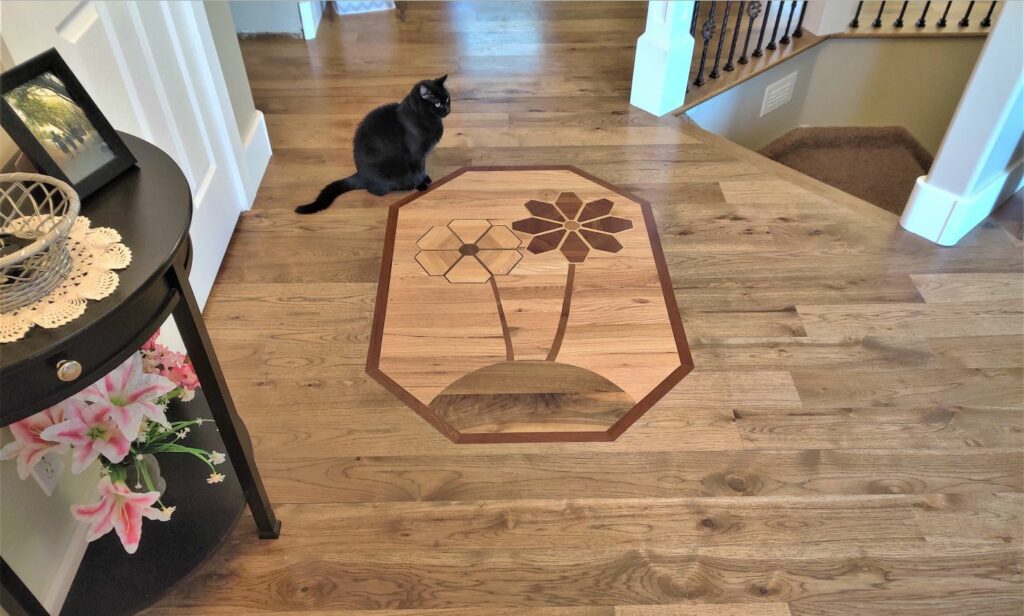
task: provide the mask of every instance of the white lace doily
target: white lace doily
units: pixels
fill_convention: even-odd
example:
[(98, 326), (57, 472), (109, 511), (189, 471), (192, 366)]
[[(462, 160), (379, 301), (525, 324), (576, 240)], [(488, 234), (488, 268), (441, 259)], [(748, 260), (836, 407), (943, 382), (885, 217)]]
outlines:
[(67, 243), (72, 262), (71, 274), (52, 293), (34, 304), (6, 313), (0, 313), (0, 343), (13, 342), (23, 337), (35, 325), (49, 329), (61, 326), (79, 317), (85, 312), (88, 300), (100, 300), (110, 295), (118, 287), (119, 277), (113, 270), (124, 269), (130, 264), (132, 258), (131, 251), (122, 243), (120, 234), (114, 229), (105, 227), (91, 228), (88, 217), (79, 216), (72, 227)]

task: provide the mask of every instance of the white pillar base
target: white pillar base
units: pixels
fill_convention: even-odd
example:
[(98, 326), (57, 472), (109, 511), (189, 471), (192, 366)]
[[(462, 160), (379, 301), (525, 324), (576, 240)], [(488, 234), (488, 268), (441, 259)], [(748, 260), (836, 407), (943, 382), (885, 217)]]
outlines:
[(929, 184), (927, 175), (918, 178), (907, 205), (900, 219), (900, 225), (905, 229), (940, 245), (953, 246), (993, 211), (1000, 204), (1024, 186), (1024, 161), (1020, 161), (1007, 171), (995, 178), (973, 196), (957, 195)]
[(694, 47), (694, 38), (688, 33), (693, 9), (693, 1), (675, 2), (653, 1), (649, 3), (646, 31), (637, 40), (630, 101), (632, 105), (659, 117), (683, 106)]

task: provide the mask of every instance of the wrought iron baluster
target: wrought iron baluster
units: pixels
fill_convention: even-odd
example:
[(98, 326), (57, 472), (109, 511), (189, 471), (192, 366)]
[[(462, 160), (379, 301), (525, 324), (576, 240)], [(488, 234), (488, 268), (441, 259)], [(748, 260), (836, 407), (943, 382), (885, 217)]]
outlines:
[(990, 27), (992, 22), (991, 19), (994, 10), (996, 6), (996, 2), (997, 1), (993, 0), (990, 5), (986, 15), (980, 23), (980, 27)]
[(700, 6), (700, 2), (695, 0), (694, 5), (693, 13), (691, 17), (691, 24), (689, 32), (691, 36), (695, 36), (696, 28), (699, 14)]
[(790, 43), (790, 31), (792, 24), (794, 14), (796, 10), (797, 0), (793, 0), (791, 3), (789, 15), (788, 15), (786, 27), (782, 37), (779, 42), (784, 45)]
[(902, 5), (901, 10), (898, 16), (893, 25), (897, 28), (902, 28), (904, 25), (904, 16), (910, 1), (904, 1)]
[(863, 1), (859, 1), (854, 16), (849, 25), (852, 28), (859, 28), (859, 16), (863, 7), (864, 3)]
[(762, 47), (769, 17), (771, 12), (771, 8), (772, 0), (767, 0), (765, 7), (764, 18), (763, 18), (757, 44), (752, 54), (753, 57), (761, 57), (763, 53)]
[(928, 0), (925, 4), (920, 17), (915, 24), (916, 27), (921, 28), (926, 26), (926, 17), (930, 7), (931, 1), (932, 0)]
[(807, 0), (803, 0), (800, 13), (795, 31), (794, 31), (792, 36), (795, 38), (799, 38), (803, 36), (803, 30), (802, 26), (807, 8), (808, 2)]
[(881, 19), (886, 3), (884, 0), (880, 4), (878, 12), (875, 19), (871, 24), (873, 28), (880, 28), (882, 25), (882, 21)]
[(782, 14), (784, 9), (784, 2), (779, 2), (779, 4), (775, 20), (771, 37), (766, 49), (770, 50), (774, 50), (777, 48), (776, 39), (781, 21)]
[(704, 74), (709, 45), (715, 31), (715, 25), (714, 16), (716, 7), (716, 3), (712, 2), (706, 19), (702, 27), (703, 48), (700, 62), (698, 72), (693, 84), (699, 87), (705, 84)]
[(939, 28), (943, 28), (947, 26), (947, 17), (953, 3), (952, 0), (948, 0), (947, 4), (943, 13), (940, 19), (936, 25)]
[(973, 0), (969, 3), (963, 18), (957, 23), (961, 27), (965, 27), (969, 26), (970, 22), (969, 18), (975, 3), (975, 1)]
[(748, 50), (756, 18), (760, 14), (761, 6), (761, 1), (754, 0), (749, 3), (747, 7), (747, 14), (749, 18), (743, 51), (738, 61), (741, 64), (747, 64), (749, 60), (748, 54)]
[(715, 79), (720, 77), (719, 67), (725, 39), (727, 32), (727, 28), (732, 2), (728, 1), (725, 4), (725, 9), (722, 20), (722, 26), (717, 47), (714, 63), (711, 71), (708, 77)]
[(729, 53), (728, 58), (723, 70), (728, 71), (732, 71), (736, 68), (733, 62), (743, 18), (743, 10), (746, 3), (741, 0), (737, 8), (737, 18), (734, 26), (734, 30)]

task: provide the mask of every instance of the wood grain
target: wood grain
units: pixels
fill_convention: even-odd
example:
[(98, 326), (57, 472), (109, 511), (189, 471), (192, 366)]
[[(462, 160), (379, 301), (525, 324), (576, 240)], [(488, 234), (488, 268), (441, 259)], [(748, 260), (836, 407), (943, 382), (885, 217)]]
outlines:
[[(1021, 511), (1024, 488), (1024, 428), (1020, 208), (999, 210), (954, 247), (939, 247), (902, 231), (893, 215), (691, 125), (682, 117), (655, 118), (628, 105), (633, 45), (644, 28), (646, 3), (415, 3), (406, 3), (403, 20), (393, 11), (325, 20), (316, 40), (245, 39), (242, 46), (256, 104), (267, 116), (275, 151), (252, 212), (244, 213), (206, 310), (206, 320), (284, 529), (278, 542), (256, 542), (253, 524), (245, 519), (223, 552), (151, 611), (155, 614), (299, 614), (471, 616), (911, 616), (940, 614), (1019, 616), (1024, 600)], [(467, 165), (574, 165), (650, 202), (697, 368), (614, 442), (454, 445), (364, 373), (389, 205), (401, 197), (351, 192), (317, 216), (297, 217), (290, 210), (328, 182), (351, 173), (351, 126), (370, 108), (402, 97), (416, 80), (448, 72), (454, 103), (449, 129), (427, 164), (434, 179)], [(551, 306), (509, 298), (525, 311), (559, 311), (561, 284), (551, 286)], [(486, 330), (498, 358), (504, 358), (500, 329)], [(533, 343), (546, 354), (551, 337)]]

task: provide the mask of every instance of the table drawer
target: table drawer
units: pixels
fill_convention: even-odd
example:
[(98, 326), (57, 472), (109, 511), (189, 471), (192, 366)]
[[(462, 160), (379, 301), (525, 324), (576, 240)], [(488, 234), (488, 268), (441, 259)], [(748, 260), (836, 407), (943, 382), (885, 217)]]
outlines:
[[(0, 425), (7, 425), (60, 402), (95, 382), (120, 364), (146, 340), (164, 321), (180, 300), (179, 293), (169, 285), (165, 277), (159, 277), (137, 295), (120, 305), (115, 314), (111, 314), (96, 326), (68, 339), (60, 350), (46, 356), (33, 359), (4, 373), (0, 389)], [(58, 370), (62, 362), (77, 362), (82, 369), (76, 378), (71, 378), (76, 371), (63, 366), (63, 376), (70, 380), (62, 380)]]

